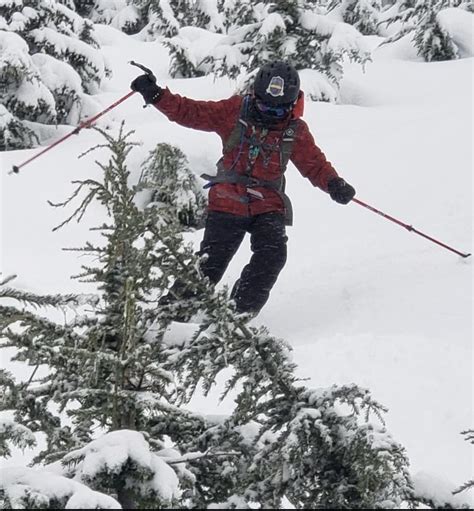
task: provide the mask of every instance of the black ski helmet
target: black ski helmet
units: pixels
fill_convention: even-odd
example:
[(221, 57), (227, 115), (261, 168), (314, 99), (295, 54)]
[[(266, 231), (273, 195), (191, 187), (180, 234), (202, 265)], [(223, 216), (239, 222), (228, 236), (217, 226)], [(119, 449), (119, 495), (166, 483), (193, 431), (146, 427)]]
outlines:
[(266, 64), (261, 67), (256, 76), (254, 84), (254, 95), (268, 105), (275, 106), (286, 105), (294, 103), (298, 97), (300, 86), (300, 81), (298, 73), (292, 65), (284, 61), (274, 61)]

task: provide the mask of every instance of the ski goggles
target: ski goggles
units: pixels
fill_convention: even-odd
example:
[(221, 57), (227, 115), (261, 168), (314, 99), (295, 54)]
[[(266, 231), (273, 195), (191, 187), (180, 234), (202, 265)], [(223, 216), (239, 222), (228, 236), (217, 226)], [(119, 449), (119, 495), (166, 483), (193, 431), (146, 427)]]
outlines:
[(256, 99), (255, 101), (256, 107), (258, 111), (264, 114), (273, 116), (278, 118), (282, 118), (286, 116), (291, 110), (293, 106), (293, 104), (282, 105), (278, 106), (273, 106), (265, 104), (262, 100)]

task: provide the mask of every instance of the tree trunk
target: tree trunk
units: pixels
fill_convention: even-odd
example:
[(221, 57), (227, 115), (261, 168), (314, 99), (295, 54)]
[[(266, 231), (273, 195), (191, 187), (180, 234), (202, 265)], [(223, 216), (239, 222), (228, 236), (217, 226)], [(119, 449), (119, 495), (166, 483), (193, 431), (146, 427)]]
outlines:
[(135, 501), (133, 497), (133, 494), (131, 490), (127, 489), (123, 486), (117, 488), (117, 499), (119, 502), (123, 509), (137, 509)]

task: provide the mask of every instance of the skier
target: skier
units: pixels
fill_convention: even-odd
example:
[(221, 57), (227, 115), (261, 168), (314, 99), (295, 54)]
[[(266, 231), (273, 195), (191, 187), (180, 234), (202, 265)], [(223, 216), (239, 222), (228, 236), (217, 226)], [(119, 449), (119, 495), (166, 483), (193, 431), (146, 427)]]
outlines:
[(292, 207), (284, 189), (285, 185), (284, 172), (290, 159), (303, 176), (308, 178), (313, 185), (329, 193), (332, 199), (341, 204), (348, 204), (355, 195), (355, 189), (341, 178), (316, 144), (306, 123), (301, 118), (303, 107), (303, 96), (298, 73), (290, 63), (275, 61), (263, 65), (256, 76), (251, 93), (243, 96), (237, 95), (218, 101), (199, 101), (183, 97), (157, 85), (152, 74), (139, 75), (131, 84), (131, 89), (140, 93), (147, 104), (152, 104), (172, 121), (189, 128), (217, 133), (222, 140), (223, 154), (217, 165), (217, 176), (203, 175), (209, 186), (208, 212), (204, 234), (199, 253), (204, 256), (201, 265), (202, 272), (214, 284), (218, 283), (247, 233), (250, 233), (252, 257), (243, 270), (231, 293), (238, 312), (255, 316), (264, 305), (287, 259), (287, 239), (285, 226), (292, 224)]

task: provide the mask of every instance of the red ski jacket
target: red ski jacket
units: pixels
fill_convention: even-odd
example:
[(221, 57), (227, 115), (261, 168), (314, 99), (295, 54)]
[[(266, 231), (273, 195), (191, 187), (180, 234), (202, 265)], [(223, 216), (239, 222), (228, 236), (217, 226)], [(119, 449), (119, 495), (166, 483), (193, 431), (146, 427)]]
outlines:
[[(217, 133), (225, 144), (240, 118), (243, 96), (235, 96), (219, 101), (202, 101), (194, 100), (172, 93), (166, 88), (154, 106), (163, 113), (172, 121), (189, 128)], [(253, 193), (249, 193), (247, 186), (243, 184), (227, 183), (213, 184), (209, 191), (209, 210), (231, 213), (242, 216), (256, 215), (268, 212), (286, 212), (282, 196), (276, 190), (266, 187), (252, 187)], [(327, 192), (327, 182), (339, 175), (316, 144), (305, 121), (299, 118), (290, 159), (303, 176), (309, 179), (312, 184)], [(290, 121), (289, 119), (276, 126), (271, 127), (264, 140), (272, 149), (265, 155), (259, 153), (253, 165), (251, 176), (259, 180), (272, 181), (281, 178), (282, 172), (280, 161), (280, 147), (282, 136)], [(232, 167), (235, 172), (242, 174), (248, 173), (249, 151), (249, 143), (244, 140), (242, 147), (238, 146), (228, 151), (223, 151), (223, 162), (225, 170)], [(251, 136), (253, 126), (249, 125), (246, 129), (245, 136)], [(259, 136), (261, 128), (255, 126), (253, 136)]]

